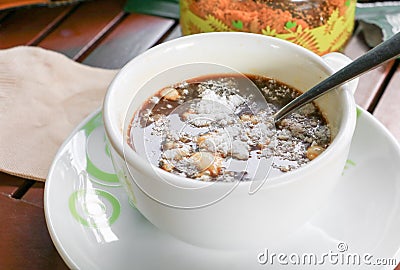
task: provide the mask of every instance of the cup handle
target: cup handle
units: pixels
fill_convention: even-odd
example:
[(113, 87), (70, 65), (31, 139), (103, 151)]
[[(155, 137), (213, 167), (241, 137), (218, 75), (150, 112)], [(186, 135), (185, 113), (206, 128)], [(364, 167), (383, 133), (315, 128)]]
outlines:
[[(350, 58), (343, 54), (341, 53), (333, 52), (322, 56), (323, 59), (332, 69), (335, 72), (339, 70), (348, 64), (353, 61)], [(345, 89), (349, 91), (354, 95), (356, 89), (358, 85), (359, 79), (360, 78), (357, 78), (345, 84), (344, 85)]]

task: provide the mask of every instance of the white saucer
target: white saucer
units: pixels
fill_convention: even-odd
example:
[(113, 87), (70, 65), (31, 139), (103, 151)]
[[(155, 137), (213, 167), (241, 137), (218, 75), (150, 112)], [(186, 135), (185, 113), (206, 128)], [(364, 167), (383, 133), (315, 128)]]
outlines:
[[(265, 244), (271, 258), (264, 266), (258, 262), (258, 257), (264, 250), (229, 251), (204, 249), (180, 241), (160, 231), (147, 221), (129, 202), (114, 173), (105, 140), (103, 125), (100, 112), (96, 111), (77, 128), (63, 145), (56, 156), (46, 182), (44, 199), (46, 220), (51, 237), (58, 251), (69, 267), (83, 269), (280, 269), (344, 269), (394, 269), (393, 262), (385, 261), (392, 266), (385, 267), (373, 265), (368, 267), (362, 263), (364, 259), (374, 264), (378, 258), (387, 259), (393, 258), (400, 262), (400, 148), (388, 131), (367, 112), (360, 109), (357, 126), (350, 152), (349, 158), (340, 183), (329, 201), (317, 215), (280, 246), (272, 249)], [(319, 259), (311, 265), (294, 265), (298, 258), (302, 261), (306, 253), (313, 253), (311, 260)], [(357, 254), (362, 258), (359, 268), (352, 264), (346, 267), (347, 261), (356, 262), (350, 258), (352, 254)], [(278, 260), (279, 252), (287, 255), (286, 259), (282, 257)], [(277, 254), (271, 264), (272, 252)], [(281, 264), (287, 262), (286, 268)], [(320, 265), (323, 258), (325, 263)]]

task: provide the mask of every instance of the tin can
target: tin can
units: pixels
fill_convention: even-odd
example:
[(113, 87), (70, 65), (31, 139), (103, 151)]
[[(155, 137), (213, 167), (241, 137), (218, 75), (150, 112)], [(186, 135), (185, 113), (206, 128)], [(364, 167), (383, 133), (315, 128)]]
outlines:
[(231, 0), (180, 0), (180, 22), (183, 35), (216, 31), (238, 31), (249, 32), (272, 36), (290, 41), (322, 55), (334, 51), (338, 51), (342, 49), (353, 32), (356, 4), (356, 0)]

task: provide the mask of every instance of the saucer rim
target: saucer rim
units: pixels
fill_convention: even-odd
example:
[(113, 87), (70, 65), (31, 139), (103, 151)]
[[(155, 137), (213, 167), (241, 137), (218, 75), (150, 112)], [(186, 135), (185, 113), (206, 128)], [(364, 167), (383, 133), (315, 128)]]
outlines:
[[(75, 260), (71, 258), (66, 249), (57, 235), (60, 235), (56, 231), (51, 216), (49, 204), (50, 198), (50, 192), (51, 186), (55, 184), (50, 180), (53, 172), (55, 169), (57, 160), (59, 159), (66, 146), (80, 129), (89, 121), (102, 112), (101, 108), (98, 108), (91, 113), (81, 121), (62, 144), (55, 155), (46, 178), (44, 189), (44, 210), (46, 225), (51, 239), (58, 253), (69, 268), (74, 269), (79, 269), (79, 266)], [(360, 114), (366, 117), (366, 121), (375, 126), (392, 145), (397, 148), (396, 152), (400, 155), (400, 144), (389, 130), (376, 118), (369, 112), (357, 105), (357, 119)], [(399, 261), (400, 257), (400, 244), (393, 256), (395, 258)], [(381, 268), (383, 269), (391, 269), (389, 264), (388, 266)]]

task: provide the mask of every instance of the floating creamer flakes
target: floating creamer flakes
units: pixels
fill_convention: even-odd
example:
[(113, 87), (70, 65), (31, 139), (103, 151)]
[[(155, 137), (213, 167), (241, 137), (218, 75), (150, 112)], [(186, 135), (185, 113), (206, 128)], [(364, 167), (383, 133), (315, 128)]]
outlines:
[[(257, 160), (264, 159), (273, 159), (272, 166), (272, 174), (277, 174), (295, 169), (316, 158), (330, 143), (330, 129), (318, 108), (313, 104), (309, 104), (280, 122), (277, 127), (273, 119), (273, 114), (281, 107), (300, 94), (296, 90), (278, 81), (264, 77), (249, 75), (264, 103), (260, 103), (255, 94), (249, 92), (247, 88), (243, 88), (243, 78), (232, 76), (221, 75), (208, 78), (195, 79), (196, 83), (185, 82), (162, 89), (145, 104), (140, 111), (143, 116), (153, 120), (150, 125), (141, 127), (151, 132), (147, 135), (158, 150), (158, 165), (165, 170), (178, 175), (204, 181), (232, 181), (236, 179), (251, 179), (257, 172)], [(153, 104), (158, 98), (158, 104)]]

